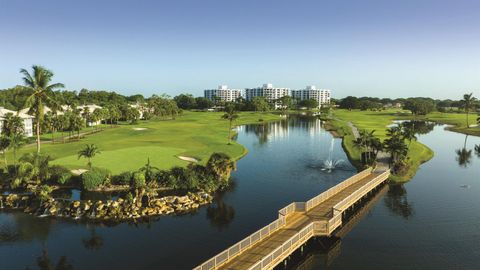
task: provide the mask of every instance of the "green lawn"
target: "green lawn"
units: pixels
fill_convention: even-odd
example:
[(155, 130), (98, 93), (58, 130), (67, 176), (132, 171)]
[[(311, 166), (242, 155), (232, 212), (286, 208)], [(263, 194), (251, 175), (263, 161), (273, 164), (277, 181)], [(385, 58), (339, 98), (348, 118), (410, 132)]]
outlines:
[[(179, 159), (178, 155), (194, 157), (204, 164), (213, 152), (222, 152), (226, 153), (235, 159), (242, 157), (247, 151), (243, 146), (235, 142), (227, 146), (228, 128), (229, 122), (220, 118), (224, 114), (220, 112), (192, 112), (186, 111), (175, 120), (161, 120), (141, 121), (135, 125), (124, 124), (114, 128), (108, 128), (98, 133), (87, 136), (79, 141), (74, 142), (50, 144), (42, 144), (42, 152), (54, 158), (53, 164), (60, 164), (72, 169), (86, 168), (86, 159), (77, 159), (77, 152), (86, 144), (96, 144), (102, 152), (92, 160), (93, 166), (106, 168), (115, 173), (132, 170), (136, 170), (145, 164), (149, 157), (153, 166), (166, 169), (177, 165), (184, 166), (188, 163)], [(259, 123), (259, 119), (266, 121), (279, 120), (280, 116), (270, 113), (241, 112), (236, 124)], [(17, 155), (19, 157), (23, 153), (35, 151), (35, 145), (30, 145), (21, 149)], [(8, 157), (11, 163), (12, 156), (10, 151)]]
[[(467, 122), (465, 113), (445, 113), (435, 112), (421, 118), (428, 120), (453, 126), (448, 129), (453, 131), (470, 135), (480, 136), (480, 127), (473, 127), (467, 128)], [(480, 116), (475, 113), (470, 113), (469, 118), (469, 124), (472, 125), (476, 124), (476, 119)]]
[[(347, 122), (351, 122), (360, 130), (364, 129), (370, 131), (375, 130), (374, 134), (382, 140), (386, 139), (386, 129), (392, 124), (394, 120), (407, 119), (412, 118), (409, 112), (401, 110), (392, 110), (394, 109), (378, 112), (354, 110), (350, 111), (346, 110), (335, 110), (334, 114), (337, 119), (332, 122), (332, 126), (339, 131), (344, 137), (343, 145), (354, 165), (358, 166), (360, 163), (360, 158), (361, 152), (352, 142), (354, 138), (350, 128), (348, 127)], [(415, 174), (421, 164), (431, 159), (434, 154), (431, 149), (417, 141), (413, 141), (411, 144), (408, 156), (409, 157), (408, 161), (410, 166), (409, 172), (403, 176), (392, 176), (391, 180), (398, 182), (402, 182), (410, 180)]]

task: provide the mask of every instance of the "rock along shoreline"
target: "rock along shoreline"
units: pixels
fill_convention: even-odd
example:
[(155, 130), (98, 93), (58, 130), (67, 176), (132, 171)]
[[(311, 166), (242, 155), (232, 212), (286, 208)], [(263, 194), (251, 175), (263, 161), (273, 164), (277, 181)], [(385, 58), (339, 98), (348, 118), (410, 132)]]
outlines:
[(183, 214), (197, 210), (201, 206), (211, 203), (213, 199), (212, 195), (204, 192), (189, 193), (184, 196), (175, 196), (155, 197), (145, 201), (145, 197), (128, 200), (120, 198), (116, 200), (100, 200), (96, 201), (88, 200), (79, 200), (49, 199), (45, 201), (41, 201), (29, 194), (16, 194), (0, 195), (0, 210), (21, 210), (26, 213), (41, 217), (56, 217), (97, 221), (115, 221), (119, 222), (139, 219), (149, 217), (177, 214)]

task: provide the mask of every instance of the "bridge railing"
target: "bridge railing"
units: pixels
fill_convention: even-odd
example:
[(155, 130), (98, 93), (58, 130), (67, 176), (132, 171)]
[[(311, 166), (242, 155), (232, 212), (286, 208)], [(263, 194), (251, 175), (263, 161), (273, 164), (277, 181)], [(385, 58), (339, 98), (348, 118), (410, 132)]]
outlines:
[(281, 245), (277, 248), (265, 256), (247, 270), (259, 270), (266, 269), (270, 265), (281, 257), (286, 253), (291, 253), (292, 249), (295, 250), (300, 245), (305, 242), (314, 235), (314, 224), (317, 222), (312, 222), (300, 231), (287, 240)]
[(259, 241), (267, 237), (277, 230), (285, 225), (286, 221), (286, 217), (280, 217), (268, 225), (255, 232), (234, 245), (220, 253), (214, 257), (199, 266), (194, 268), (194, 270), (208, 270), (215, 269), (228, 261), (232, 258), (238, 255), (243, 251), (247, 249)]
[(279, 210), (279, 217), (282, 216), (286, 217), (286, 216), (291, 214), (295, 212), (304, 212), (306, 207), (305, 206), (306, 203), (304, 202), (294, 202)]
[(380, 183), (386, 180), (390, 174), (390, 170), (387, 170), (370, 181), (352, 193), (341, 201), (335, 205), (333, 207), (333, 213), (334, 217), (337, 213), (340, 213), (344, 211), (360, 198), (362, 197), (373, 188), (377, 186)]
[(368, 168), (338, 184), (324, 192), (311, 199), (307, 201), (305, 207), (305, 211), (308, 211), (336, 194), (342, 190), (356, 182), (357, 182), (372, 172), (372, 168)]
[[(210, 259), (199, 266), (196, 267), (192, 270), (210, 270), (215, 269), (226, 263), (228, 261), (261, 240), (267, 237), (285, 225), (287, 216), (295, 212), (304, 212), (308, 211), (319, 204), (328, 199), (347, 187), (360, 180), (371, 173), (372, 169), (368, 168), (331, 188), (306, 202), (294, 202), (279, 210), (279, 218), (268, 225), (250, 235), (239, 242)], [(316, 232), (319, 226), (325, 226), (326, 233), (329, 233), (337, 227), (341, 225), (341, 215), (336, 215), (334, 209), (334, 217), (326, 224), (316, 225)], [(255, 267), (263, 264), (263, 260), (253, 266)], [(314, 233), (313, 226), (312, 224), (311, 230), (312, 234)], [(271, 257), (273, 261), (278, 257)], [(253, 270), (258, 268), (250, 268)], [(304, 228), (309, 228), (310, 225)], [(271, 255), (273, 256), (274, 251)], [(304, 231), (303, 229), (300, 233)]]

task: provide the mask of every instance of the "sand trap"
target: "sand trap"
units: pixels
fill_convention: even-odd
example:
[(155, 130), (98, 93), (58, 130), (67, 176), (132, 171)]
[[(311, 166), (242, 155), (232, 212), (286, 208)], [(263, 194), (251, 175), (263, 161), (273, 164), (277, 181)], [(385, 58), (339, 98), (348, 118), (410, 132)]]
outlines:
[(198, 163), (198, 160), (192, 157), (178, 156), (179, 159), (190, 162)]
[(145, 130), (148, 128), (132, 128), (133, 130), (140, 131)]
[(89, 170), (83, 169), (74, 169), (76, 170), (71, 170), (71, 173), (75, 175), (80, 175)]

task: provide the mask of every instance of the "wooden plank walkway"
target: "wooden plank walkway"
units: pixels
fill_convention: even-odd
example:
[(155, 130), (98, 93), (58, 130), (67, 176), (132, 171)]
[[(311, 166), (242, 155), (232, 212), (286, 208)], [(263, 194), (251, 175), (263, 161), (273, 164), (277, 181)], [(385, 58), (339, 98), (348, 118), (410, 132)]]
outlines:
[(220, 254), (194, 269), (195, 270), (225, 269), (232, 270), (256, 270), (271, 269), (279, 263), (310, 238), (314, 236), (328, 236), (341, 225), (343, 212), (372, 190), (382, 183), (388, 178), (389, 172), (373, 172), (369, 169), (352, 177), (305, 203), (294, 203), (279, 211), (279, 219), (243, 240)]

